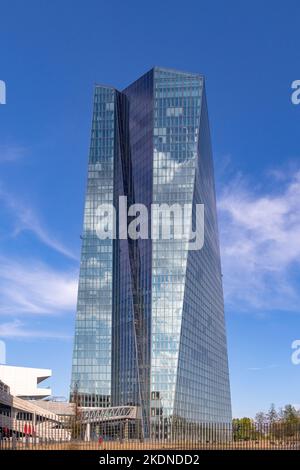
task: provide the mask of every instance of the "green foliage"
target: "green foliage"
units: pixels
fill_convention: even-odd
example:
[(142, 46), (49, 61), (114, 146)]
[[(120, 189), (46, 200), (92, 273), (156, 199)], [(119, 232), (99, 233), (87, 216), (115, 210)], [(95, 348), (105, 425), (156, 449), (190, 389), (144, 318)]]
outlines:
[(258, 435), (254, 422), (249, 418), (245, 417), (243, 418), (237, 419), (233, 419), (233, 438), (235, 441), (240, 440), (249, 440), (256, 439)]
[(290, 405), (286, 405), (283, 410), (283, 418), (285, 423), (289, 425), (295, 425), (300, 424), (300, 418), (299, 414), (296, 410), (295, 407), (289, 404)]
[(282, 409), (277, 411), (274, 404), (271, 404), (269, 411), (266, 413), (262, 412), (258, 412), (255, 417), (255, 420), (246, 417), (238, 419), (233, 419), (233, 437), (235, 441), (240, 440), (250, 440), (262, 438), (271, 440), (292, 439), (299, 435), (300, 429), (300, 412), (295, 409), (295, 407), (289, 404)]
[(279, 416), (276, 410), (274, 403), (272, 403), (269, 410), (267, 414), (267, 420), (269, 424), (273, 424), (274, 423), (278, 420)]

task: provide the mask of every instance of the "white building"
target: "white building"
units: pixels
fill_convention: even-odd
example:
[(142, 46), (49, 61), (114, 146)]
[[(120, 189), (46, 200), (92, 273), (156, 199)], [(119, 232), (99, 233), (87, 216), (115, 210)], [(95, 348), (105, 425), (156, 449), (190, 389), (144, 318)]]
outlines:
[(10, 389), (11, 395), (26, 399), (34, 400), (46, 398), (51, 395), (51, 389), (47, 387), (43, 388), (37, 386), (43, 381), (52, 376), (52, 370), (48, 369), (42, 369), (25, 367), (21, 367), (5, 365), (0, 365), (0, 380), (6, 384)]

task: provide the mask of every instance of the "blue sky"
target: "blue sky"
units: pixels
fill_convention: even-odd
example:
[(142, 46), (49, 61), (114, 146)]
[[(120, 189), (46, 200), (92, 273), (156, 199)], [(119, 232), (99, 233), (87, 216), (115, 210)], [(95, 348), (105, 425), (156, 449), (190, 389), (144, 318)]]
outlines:
[(299, 404), (300, 367), (291, 363), (291, 342), (300, 338), (300, 208), (300, 107), (291, 104), (291, 82), (300, 78), (299, 18), (300, 6), (298, 1), (275, 2), (205, 1), (113, 1), (3, 0), (0, 7), (0, 77), (7, 85), (7, 104), (0, 106), (0, 336), (7, 343), (7, 362), (11, 364), (53, 368), (51, 385), (55, 395), (68, 395), (82, 221), (91, 117), (93, 86), (96, 81), (122, 88), (153, 66), (158, 65), (203, 73), (206, 80), (217, 184), (233, 409), (234, 416), (253, 415), (273, 402), (279, 407), (287, 403)]

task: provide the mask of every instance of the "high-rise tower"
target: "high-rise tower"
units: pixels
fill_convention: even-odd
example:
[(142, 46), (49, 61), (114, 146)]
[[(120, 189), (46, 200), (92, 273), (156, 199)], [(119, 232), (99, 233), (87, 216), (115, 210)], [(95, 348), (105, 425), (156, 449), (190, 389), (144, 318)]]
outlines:
[[(72, 387), (77, 387), (83, 403), (87, 406), (123, 405), (130, 404), (141, 406), (144, 435), (156, 435), (166, 428), (161, 424), (173, 420), (195, 423), (231, 423), (231, 410), (228, 365), (213, 167), (204, 80), (203, 76), (162, 68), (154, 68), (121, 92), (109, 87), (96, 86), (95, 93), (87, 191), (84, 220), (72, 377)], [(192, 210), (188, 224), (194, 229), (196, 204), (204, 204), (204, 246), (199, 250), (190, 250), (186, 240), (170, 239), (99, 239), (96, 234), (97, 208), (102, 203), (113, 203), (116, 210), (116, 224), (118, 229), (120, 208), (119, 196), (127, 196), (127, 208), (134, 204), (143, 204), (151, 215), (151, 204), (191, 204)]]

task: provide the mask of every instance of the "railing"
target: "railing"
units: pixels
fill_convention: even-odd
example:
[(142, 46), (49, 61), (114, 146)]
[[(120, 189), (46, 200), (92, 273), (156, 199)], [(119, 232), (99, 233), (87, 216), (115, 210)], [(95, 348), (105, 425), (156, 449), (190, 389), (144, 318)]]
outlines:
[(62, 416), (59, 423), (52, 420), (52, 415), (34, 423), (30, 421), (13, 419), (6, 415), (0, 415), (0, 449), (4, 450), (8, 449), (21, 450), (29, 449), (36, 450), (66, 450), (70, 449), (93, 450), (150, 450), (154, 449), (181, 450), (300, 450), (300, 423), (277, 422), (264, 424), (253, 423), (243, 426), (239, 425), (206, 423), (199, 424), (183, 422), (168, 422), (158, 431), (157, 426), (152, 429), (152, 437), (144, 438), (139, 420), (131, 419), (126, 416), (117, 416), (115, 421), (100, 420), (96, 421), (94, 416), (92, 422), (87, 422), (87, 416)]

